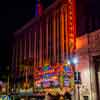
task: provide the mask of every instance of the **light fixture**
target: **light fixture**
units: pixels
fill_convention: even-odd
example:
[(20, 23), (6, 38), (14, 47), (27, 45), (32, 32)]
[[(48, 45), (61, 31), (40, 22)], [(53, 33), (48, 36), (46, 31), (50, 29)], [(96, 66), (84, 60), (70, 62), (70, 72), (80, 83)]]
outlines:
[(77, 63), (78, 65), (78, 59), (79, 58), (76, 57), (72, 58), (72, 63), (76, 65)]
[(69, 66), (71, 63), (69, 59), (67, 63), (68, 63)]

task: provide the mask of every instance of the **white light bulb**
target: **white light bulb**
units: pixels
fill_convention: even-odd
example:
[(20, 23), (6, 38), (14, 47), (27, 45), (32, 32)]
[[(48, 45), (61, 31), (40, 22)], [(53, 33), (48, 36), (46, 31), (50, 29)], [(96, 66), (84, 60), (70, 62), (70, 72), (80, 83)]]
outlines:
[(73, 58), (73, 62), (74, 64), (78, 64), (78, 60), (75, 56), (75, 58)]
[(70, 65), (71, 64), (69, 60), (68, 61), (68, 65)]

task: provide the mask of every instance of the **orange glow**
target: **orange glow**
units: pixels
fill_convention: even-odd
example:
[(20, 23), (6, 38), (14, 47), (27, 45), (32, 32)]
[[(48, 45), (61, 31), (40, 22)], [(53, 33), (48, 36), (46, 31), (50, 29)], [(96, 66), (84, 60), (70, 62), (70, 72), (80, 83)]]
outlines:
[(64, 66), (68, 66), (67, 62), (66, 64), (65, 62)]
[(48, 66), (49, 65), (49, 61), (48, 60), (44, 60), (44, 66)]
[(76, 8), (75, 10), (76, 4), (75, 5), (76, 1), (74, 0), (68, 0), (67, 14), (67, 19), (68, 23), (67, 24), (67, 30), (68, 36), (66, 37), (68, 37), (67, 41), (68, 49), (67, 48), (69, 56), (74, 53), (75, 53), (76, 47)]
[(79, 38), (77, 38), (76, 42), (76, 46), (77, 50), (83, 48), (84, 48), (88, 45), (88, 41), (87, 38), (81, 37)]
[(57, 76), (53, 76), (52, 79), (57, 80), (59, 78)]
[(47, 40), (46, 45), (46, 58), (48, 61), (48, 18), (47, 16), (46, 23), (46, 42)]
[[(55, 24), (57, 24), (57, 28), (56, 33), (57, 31), (56, 38), (57, 36), (56, 40), (57, 38), (56, 46), (57, 44), (57, 48), (58, 50), (59, 48), (59, 27), (60, 29), (59, 24), (59, 11), (57, 9), (57, 18), (56, 16), (57, 20), (56, 19), (57, 23)], [(57, 63), (59, 63), (59, 54), (57, 49), (57, 57), (56, 62)]]
[(61, 35), (61, 54), (62, 52), (61, 56), (63, 56), (61, 58), (64, 64), (64, 12), (62, 8), (61, 10), (61, 17), (60, 21), (61, 27), (61, 33), (60, 31)]
[(85, 42), (79, 42), (79, 40), (77, 38), (76, 47), (78, 49), (79, 49), (83, 47), (83, 43)]

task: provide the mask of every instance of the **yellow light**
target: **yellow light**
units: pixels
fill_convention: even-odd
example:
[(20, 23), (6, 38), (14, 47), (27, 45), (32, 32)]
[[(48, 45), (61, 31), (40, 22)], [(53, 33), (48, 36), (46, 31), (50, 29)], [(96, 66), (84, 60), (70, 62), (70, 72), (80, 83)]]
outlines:
[(66, 64), (65, 62), (64, 66), (68, 66), (67, 62)]
[(48, 66), (50, 64), (46, 63), (45, 62), (44, 66)]
[(52, 79), (57, 80), (58, 79), (57, 76), (53, 76)]

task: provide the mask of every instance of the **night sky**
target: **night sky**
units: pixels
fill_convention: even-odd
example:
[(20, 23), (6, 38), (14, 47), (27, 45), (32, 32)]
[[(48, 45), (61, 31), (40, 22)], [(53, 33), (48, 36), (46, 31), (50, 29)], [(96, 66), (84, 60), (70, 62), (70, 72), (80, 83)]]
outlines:
[[(2, 0), (2, 1), (0, 0), (0, 66), (5, 66), (9, 64), (9, 52), (11, 49), (11, 45), (13, 41), (13, 32), (14, 32), (26, 23), (33, 17), (34, 17), (35, 9), (35, 0)], [(48, 7), (48, 5), (49, 5), (55, 0), (41, 0), (44, 6), (44, 8)]]
[[(6, 66), (8, 64), (9, 60), (9, 52), (11, 49), (11, 45), (13, 41), (13, 32), (14, 32), (26, 23), (34, 16), (35, 10), (35, 0), (0, 0), (0, 66)], [(100, 13), (99, 8), (100, 10), (99, 4), (100, 6), (100, 0), (77, 0), (77, 5), (78, 19), (79, 17), (78, 23), (80, 27), (82, 23), (82, 21), (79, 21), (85, 18), (87, 15), (94, 16), (98, 17), (99, 20)], [(44, 8), (49, 7), (47, 6), (51, 4), (51, 3), (55, 1), (56, 0), (41, 0), (43, 4)], [(79, 28), (81, 34), (81, 31), (85, 32), (84, 31), (84, 27), (83, 29)]]

